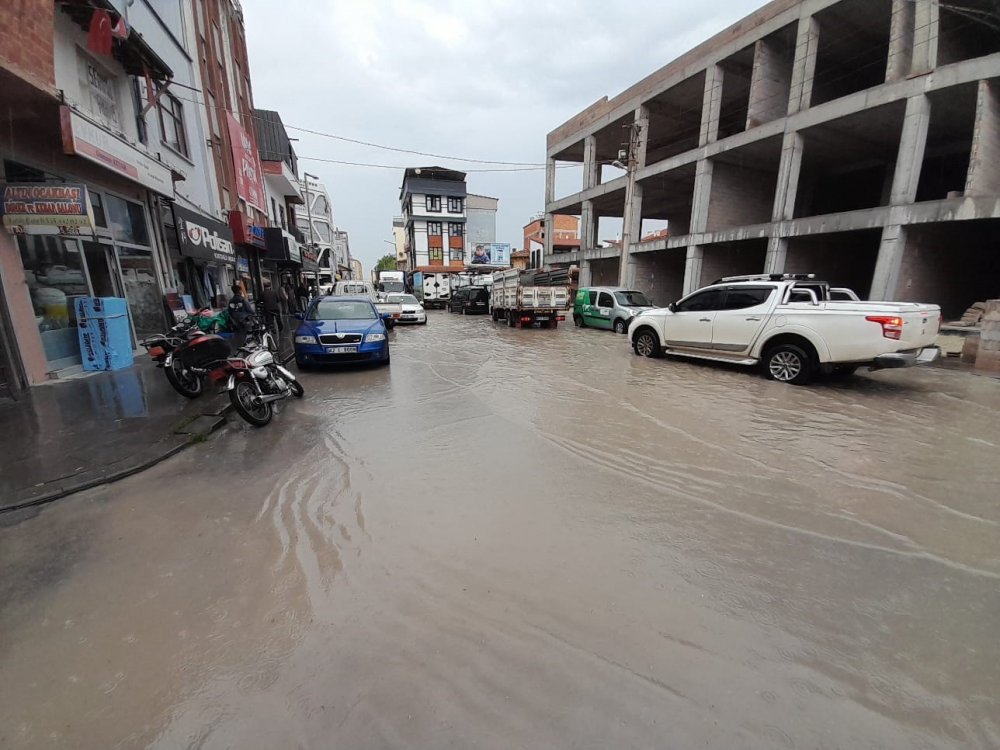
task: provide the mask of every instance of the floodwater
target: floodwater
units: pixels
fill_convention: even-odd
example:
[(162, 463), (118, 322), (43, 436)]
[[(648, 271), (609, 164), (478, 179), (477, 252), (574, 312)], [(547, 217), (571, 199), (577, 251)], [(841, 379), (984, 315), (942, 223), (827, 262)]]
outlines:
[(490, 320), (437, 313), (427, 326), (394, 332), (391, 369), (305, 374), (306, 399), (285, 404), (271, 426), (259, 431), (238, 424), (146, 473), (24, 514), (0, 516), (0, 746), (98, 748), (1000, 748), (1000, 381), (938, 370), (875, 373), (807, 388), (779, 385), (739, 369), (633, 357), (622, 336), (592, 330), (522, 331), (492, 326)]

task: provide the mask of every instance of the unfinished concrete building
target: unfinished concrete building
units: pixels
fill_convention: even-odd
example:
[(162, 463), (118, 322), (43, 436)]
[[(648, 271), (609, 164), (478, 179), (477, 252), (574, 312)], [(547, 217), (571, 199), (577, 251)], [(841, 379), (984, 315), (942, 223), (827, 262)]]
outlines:
[[(546, 262), (556, 266), (579, 263), (582, 283), (619, 283), (644, 290), (662, 305), (722, 276), (745, 273), (812, 272), (874, 299), (916, 300), (941, 303), (946, 318), (960, 314), (971, 302), (1000, 296), (1000, 21), (995, 0), (776, 0), (611, 99), (603, 98), (550, 133), (547, 140), (546, 220), (561, 213), (581, 216), (581, 248), (573, 254), (552, 254), (551, 231), (546, 232)], [(579, 192), (556, 196), (556, 168), (567, 161), (584, 165)], [(597, 231), (601, 217), (622, 219), (621, 247), (599, 247)], [(644, 220), (668, 221), (669, 236), (645, 242)], [(605, 166), (617, 161), (624, 170)]]

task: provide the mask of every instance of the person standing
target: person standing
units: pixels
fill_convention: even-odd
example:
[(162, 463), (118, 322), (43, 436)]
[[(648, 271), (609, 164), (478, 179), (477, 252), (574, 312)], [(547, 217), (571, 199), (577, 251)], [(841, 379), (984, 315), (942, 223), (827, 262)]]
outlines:
[(237, 343), (239, 346), (245, 338), (245, 328), (244, 324), (248, 316), (256, 314), (253, 306), (244, 294), (243, 288), (240, 283), (234, 283), (231, 287), (233, 294), (228, 303), (227, 310), (230, 322), (230, 327), (236, 335)]
[(304, 312), (308, 308), (309, 299), (308, 290), (303, 282), (300, 280), (296, 289), (296, 295), (298, 299), (299, 309), (300, 312)]
[(281, 317), (281, 308), (278, 295), (272, 287), (270, 280), (265, 279), (263, 283), (263, 290), (261, 294), (261, 302), (268, 326), (274, 327), (279, 334), (283, 329), (283, 323)]

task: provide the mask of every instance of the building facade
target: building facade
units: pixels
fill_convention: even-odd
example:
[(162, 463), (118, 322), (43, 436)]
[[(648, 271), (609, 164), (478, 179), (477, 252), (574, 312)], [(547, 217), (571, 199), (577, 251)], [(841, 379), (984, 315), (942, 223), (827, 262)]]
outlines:
[[(565, 253), (578, 251), (580, 247), (579, 226), (580, 222), (578, 217), (567, 215), (554, 215), (552, 221), (552, 257), (548, 260), (551, 267), (564, 267), (571, 265), (557, 257)], [(544, 214), (535, 218), (523, 227), (523, 239), (522, 250), (528, 254), (527, 268), (542, 268), (544, 264), (545, 231), (546, 225)]]
[(314, 243), (317, 247), (320, 280), (321, 284), (329, 284), (334, 281), (346, 278), (350, 275), (349, 253), (346, 241), (333, 248), (333, 236), (335, 229), (331, 198), (324, 184), (304, 176), (301, 182), (303, 204), (295, 206), (296, 220), (308, 243)]
[[(620, 283), (642, 289), (661, 305), (727, 274), (809, 271), (873, 299), (917, 300), (941, 304), (946, 319), (1000, 291), (1000, 36), (987, 4), (962, 0), (947, 4), (926, 0), (776, 0), (611, 99), (602, 99), (550, 133), (547, 139), (546, 221), (551, 227), (557, 215), (581, 216), (581, 250), (556, 257), (553, 231), (545, 237), (545, 260), (581, 264), (581, 283)], [(560, 161), (583, 164), (581, 189), (563, 197), (555, 195), (555, 168)], [(598, 247), (599, 221), (606, 216), (622, 221), (622, 246)], [(667, 236), (644, 241), (643, 221), (667, 222)]]
[(397, 270), (410, 271), (406, 247), (406, 234), (405, 223), (402, 216), (393, 217), (392, 225), (393, 241), (395, 249)]
[(465, 173), (438, 167), (406, 168), (400, 194), (400, 203), (405, 232), (406, 252), (411, 271), (431, 267), (465, 268), (466, 259), (466, 210), (467, 194)]
[(337, 272), (341, 279), (360, 278), (355, 272), (356, 266), (350, 250), (349, 234), (346, 230), (334, 229), (332, 234), (331, 245), (331, 254), (332, 262), (336, 263)]
[(360, 280), (364, 278), (363, 273), (363, 269), (362, 264), (360, 260), (356, 258), (351, 258), (351, 268), (352, 278), (356, 280)]
[(496, 242), (496, 222), (499, 199), (470, 193), (467, 197), (466, 204), (466, 229), (465, 234), (467, 246), (474, 248), (476, 244)]
[(132, 347), (146, 334), (164, 330), (164, 292), (178, 289), (175, 265), (181, 244), (172, 206), (193, 220), (191, 232), (183, 233), (191, 252), (230, 257), (225, 225), (213, 226), (212, 166), (200, 125), (186, 100), (199, 88), (198, 71), (187, 51), (184, 4), (127, 3), (123, 0), (103, 0), (88, 3), (12, 2), (0, 6), (0, 106), (6, 124), (0, 137), (0, 179), (3, 183), (5, 231), (0, 232), (0, 391), (13, 394), (82, 363), (74, 301), (83, 296), (117, 297), (126, 299)]

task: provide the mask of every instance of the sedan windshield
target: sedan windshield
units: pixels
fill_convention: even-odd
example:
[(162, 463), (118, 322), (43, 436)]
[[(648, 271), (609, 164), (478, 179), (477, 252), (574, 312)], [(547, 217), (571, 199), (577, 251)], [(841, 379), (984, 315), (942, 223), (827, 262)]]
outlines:
[(318, 301), (312, 308), (308, 317), (312, 320), (325, 320), (329, 321), (348, 320), (373, 320), (378, 317), (374, 308), (370, 303), (363, 301), (339, 301), (335, 299), (327, 298)]
[(415, 296), (407, 294), (392, 294), (388, 296), (388, 302), (398, 304), (417, 305), (419, 303)]
[(647, 299), (643, 293), (638, 291), (617, 291), (614, 295), (619, 304), (626, 307), (652, 306), (651, 302)]

